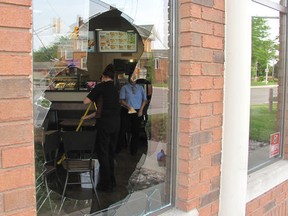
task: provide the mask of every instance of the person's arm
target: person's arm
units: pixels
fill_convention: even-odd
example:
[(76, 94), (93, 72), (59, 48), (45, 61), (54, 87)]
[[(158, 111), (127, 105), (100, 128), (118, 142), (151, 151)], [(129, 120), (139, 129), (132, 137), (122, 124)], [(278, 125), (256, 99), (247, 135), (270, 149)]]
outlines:
[(122, 99), (120, 99), (120, 104), (126, 108), (126, 109), (130, 110), (135, 109), (127, 103), (126, 100)]
[(94, 118), (96, 116), (96, 112), (94, 112), (90, 114), (85, 116), (85, 118), (83, 115), (81, 119), (85, 120), (88, 119)]
[(142, 87), (142, 92), (141, 93), (142, 97), (142, 101), (141, 106), (138, 112), (138, 117), (141, 117), (143, 114), (143, 110), (147, 102), (147, 97), (143, 88)]
[(83, 103), (86, 104), (90, 104), (92, 102), (87, 96), (85, 99), (84, 97)]
[(140, 108), (138, 112), (138, 117), (141, 117), (143, 114), (143, 110), (147, 102), (147, 100), (142, 100), (142, 103)]

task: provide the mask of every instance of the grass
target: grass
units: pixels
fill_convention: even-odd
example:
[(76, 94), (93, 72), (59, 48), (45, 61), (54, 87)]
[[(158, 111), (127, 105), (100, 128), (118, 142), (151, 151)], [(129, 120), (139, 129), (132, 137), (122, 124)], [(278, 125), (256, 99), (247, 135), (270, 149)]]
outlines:
[(276, 123), (276, 104), (273, 104), (273, 108), (272, 112), (269, 112), (269, 108), (267, 103), (267, 105), (255, 105), (251, 106), (250, 111), (250, 139), (258, 141), (269, 142), (270, 138), (270, 134), (275, 133)]
[(152, 83), (153, 87), (160, 87), (165, 88), (163, 87), (167, 88), (168, 86), (168, 84), (166, 83)]
[(263, 82), (258, 81), (260, 82), (252, 81), (251, 82), (251, 86), (260, 86), (273, 85), (277, 85), (278, 83), (279, 82), (271, 81), (270, 81), (266, 84), (267, 83)]

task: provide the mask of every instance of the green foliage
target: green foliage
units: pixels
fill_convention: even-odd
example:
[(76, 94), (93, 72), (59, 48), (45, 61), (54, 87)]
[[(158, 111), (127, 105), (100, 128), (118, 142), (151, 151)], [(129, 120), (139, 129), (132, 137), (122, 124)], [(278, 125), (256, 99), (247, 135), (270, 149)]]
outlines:
[(152, 83), (154, 83), (155, 77), (154, 79), (155, 75), (155, 62), (153, 53), (152, 52), (148, 60), (147, 65), (147, 74), (146, 79)]
[(257, 76), (263, 75), (264, 77), (265, 73), (265, 69), (267, 65), (271, 60), (278, 61), (277, 50), (279, 49), (279, 45), (278, 38), (273, 39), (273, 41), (270, 37), (270, 33), (269, 32), (270, 28), (267, 23), (267, 19), (260, 17), (253, 17), (252, 20), (252, 68), (251, 70), (252, 76), (259, 75)]
[(148, 137), (155, 141), (166, 142), (168, 141), (168, 117), (167, 113), (165, 114), (154, 114), (149, 116), (148, 121), (146, 126), (148, 134)]
[(268, 104), (264, 105), (255, 105), (251, 106), (250, 111), (250, 139), (258, 141), (269, 142), (270, 138), (270, 134), (274, 133), (275, 132), (276, 120), (276, 104), (273, 104), (273, 108), (272, 112), (269, 112), (269, 108)]
[(33, 52), (33, 61), (36, 62), (44, 62), (51, 61), (51, 59), (57, 58), (58, 49), (60, 45), (66, 44), (69, 39), (70, 38), (64, 37), (63, 36), (59, 38), (59, 40), (53, 43), (52, 44), (51, 46), (47, 47), (44, 46)]

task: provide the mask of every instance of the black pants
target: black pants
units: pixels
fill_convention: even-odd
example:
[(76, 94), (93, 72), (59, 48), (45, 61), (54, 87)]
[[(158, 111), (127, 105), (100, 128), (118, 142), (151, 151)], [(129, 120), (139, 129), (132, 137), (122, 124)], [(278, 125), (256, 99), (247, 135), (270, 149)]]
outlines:
[[(132, 155), (137, 153), (138, 149), (139, 141), (139, 135), (140, 131), (141, 123), (143, 119), (143, 116), (139, 117), (137, 113), (133, 114), (128, 114), (128, 110), (122, 107), (121, 110), (121, 124), (118, 142), (117, 144), (116, 153), (120, 152), (122, 148), (128, 145), (127, 141), (127, 134), (131, 134), (130, 151)], [(136, 110), (137, 112), (140, 110)]]
[(103, 117), (97, 120), (96, 126), (97, 130), (97, 139), (95, 147), (99, 162), (100, 166), (100, 170), (99, 171), (100, 175), (100, 179), (99, 186), (106, 188), (111, 188), (114, 180), (115, 182), (114, 167), (115, 149), (117, 143), (120, 125), (120, 116), (112, 117)]

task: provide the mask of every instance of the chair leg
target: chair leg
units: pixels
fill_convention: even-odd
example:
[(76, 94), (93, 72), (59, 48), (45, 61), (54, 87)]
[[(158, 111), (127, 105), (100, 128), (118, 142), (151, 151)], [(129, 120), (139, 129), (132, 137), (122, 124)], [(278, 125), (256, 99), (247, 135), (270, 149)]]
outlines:
[(59, 214), (63, 206), (65, 199), (66, 199), (65, 194), (66, 190), (69, 177), (69, 172), (67, 172), (64, 186), (61, 198), (61, 206), (60, 206), (58, 214)]
[(51, 191), (48, 186), (47, 178), (45, 177), (44, 176), (45, 180), (44, 178), (45, 184), (47, 195), (49, 202), (51, 210), (52, 211), (53, 210), (52, 205), (51, 199), (50, 196)]
[(64, 203), (66, 199), (66, 198), (65, 196), (62, 202), (61, 200), (61, 203), (58, 213), (59, 216), (62, 209)]
[(90, 171), (90, 178), (92, 185), (96, 198), (98, 205), (99, 209), (101, 209), (100, 204), (99, 198), (98, 195), (96, 188), (95, 181), (94, 183), (93, 177), (93, 175), (94, 177), (93, 172)]

